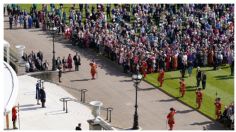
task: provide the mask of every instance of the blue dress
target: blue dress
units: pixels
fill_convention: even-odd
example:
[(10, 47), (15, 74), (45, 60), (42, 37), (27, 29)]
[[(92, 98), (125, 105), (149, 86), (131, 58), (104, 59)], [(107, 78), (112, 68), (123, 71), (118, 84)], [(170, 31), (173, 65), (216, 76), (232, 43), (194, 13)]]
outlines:
[(31, 28), (32, 26), (32, 24), (33, 22), (31, 17), (29, 17), (28, 20), (28, 28)]

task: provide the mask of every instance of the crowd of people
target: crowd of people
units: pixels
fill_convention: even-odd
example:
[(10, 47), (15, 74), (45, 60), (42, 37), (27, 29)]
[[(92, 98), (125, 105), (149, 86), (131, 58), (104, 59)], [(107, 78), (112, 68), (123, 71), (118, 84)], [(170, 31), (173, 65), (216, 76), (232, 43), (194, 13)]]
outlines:
[[(211, 66), (216, 70), (223, 64), (234, 65), (234, 19), (233, 4), (157, 4), (126, 4), (122, 5), (114, 4), (113, 9), (109, 3), (108, 5), (97, 4), (97, 11), (95, 7), (87, 4), (79, 4), (79, 9), (75, 8), (75, 4), (72, 5), (68, 17), (61, 3), (57, 9), (54, 4), (50, 4), (50, 11), (48, 11), (47, 5), (43, 4), (41, 10), (37, 11), (37, 6), (33, 4), (30, 13), (19, 10), (20, 7), (16, 5), (9, 9), (9, 12), (16, 18), (22, 15), (26, 18), (33, 18), (32, 26), (39, 27), (40, 23), (43, 30), (47, 30), (53, 27), (58, 27), (58, 33), (62, 32), (66, 38), (71, 39), (74, 45), (86, 48), (95, 48), (97, 52), (108, 57), (112, 60), (123, 66), (125, 72), (135, 72), (138, 64), (140, 69), (143, 67), (142, 62), (145, 61), (147, 65), (145, 71), (148, 73), (157, 72), (161, 69), (167, 71), (180, 69), (185, 72), (187, 69), (190, 73), (193, 67)], [(31, 23), (27, 22), (28, 27), (31, 27)], [(85, 18), (82, 16), (84, 10), (85, 12)], [(231, 65), (232, 73), (234, 69)]]
[(39, 50), (36, 54), (34, 51), (31, 51), (31, 53), (27, 55), (27, 53), (24, 53), (22, 57), (25, 62), (26, 62), (25, 65), (25, 71), (28, 72), (43, 71), (49, 70), (49, 62), (48, 64), (47, 60), (43, 61), (43, 53), (40, 51)]
[(234, 129), (234, 103), (229, 104), (231, 105), (225, 106), (225, 107), (223, 112), (220, 118), (220, 121), (224, 123), (226, 126), (227, 127), (233, 129)]
[(63, 69), (63, 72), (66, 72), (68, 68), (68, 71), (72, 71), (73, 65), (74, 62), (74, 66), (75, 70), (73, 71), (79, 71), (79, 67), (81, 64), (80, 55), (78, 53), (77, 51), (76, 53), (72, 58), (72, 56), (71, 54), (68, 54), (67, 60), (64, 55), (62, 59), (59, 57), (57, 57), (56, 61), (55, 65), (56, 63), (56, 68), (59, 69)]
[[(231, 74), (233, 77), (234, 71), (234, 4), (125, 4), (121, 5), (117, 4), (97, 4), (96, 6), (87, 4), (80, 4), (78, 9), (73, 3), (68, 14), (61, 3), (58, 8), (54, 4), (50, 4), (50, 11), (47, 4), (43, 4), (39, 11), (34, 3), (29, 13), (20, 10), (18, 6), (7, 7), (7, 12), (10, 13), (10, 28), (12, 28), (12, 23), (19, 20), (19, 23), (25, 28), (40, 27), (44, 30), (50, 30), (56, 26), (58, 33), (62, 33), (66, 39), (71, 40), (73, 45), (83, 48), (91, 48), (96, 50), (98, 54), (103, 55), (120, 65), (122, 65), (125, 73), (140, 71), (145, 78), (147, 73), (160, 72), (158, 79), (161, 87), (164, 80), (164, 71), (180, 70), (182, 78), (180, 84), (180, 93), (182, 97), (185, 95), (185, 84), (184, 79), (186, 70), (191, 77), (193, 67), (200, 67), (210, 66), (215, 70), (220, 69), (221, 65), (230, 64)], [(75, 70), (79, 70), (80, 60), (77, 56), (75, 60), (69, 53), (67, 59), (58, 57), (56, 61), (56, 65), (59, 70), (62, 66), (64, 72), (67, 68), (71, 71), (74, 60)], [(206, 86), (206, 75), (204, 71), (201, 71), (197, 68), (197, 87), (199, 87), (201, 81), (204, 90)], [(199, 109), (202, 101), (202, 96), (201, 89), (198, 88), (196, 92), (196, 102)], [(34, 58), (31, 54), (29, 61), (33, 62), (44, 61), (38, 58)], [(222, 118), (224, 120), (229, 118), (223, 113)], [(94, 67), (93, 62), (89, 66)], [(91, 69), (92, 79), (94, 77)]]
[[(86, 19), (83, 24), (77, 23), (76, 17), (71, 17), (69, 26), (65, 33), (67, 35), (71, 35), (71, 39), (78, 37), (78, 41), (76, 41), (79, 46), (87, 48), (89, 47), (97, 49), (97, 52), (106, 56), (124, 67), (124, 72), (135, 72), (138, 64), (140, 69), (145, 65), (143, 61), (147, 62), (147, 68), (144, 70), (148, 73), (156, 72), (163, 68), (165, 71), (181, 69), (185, 75), (185, 71), (187, 68), (191, 74), (192, 67), (212, 66), (216, 70), (223, 64), (228, 64), (233, 65), (234, 59), (233, 49), (234, 47), (234, 34), (233, 5), (209, 5), (205, 4), (181, 5), (155, 5), (143, 4), (141, 5), (133, 5), (130, 7), (117, 5), (112, 10), (112, 22), (108, 22), (105, 14), (103, 5), (97, 5), (97, 13), (93, 9), (90, 16), (86, 16)], [(126, 17), (131, 18), (131, 12), (135, 17), (133, 23)], [(80, 11), (75, 11), (74, 16), (75, 14)]]

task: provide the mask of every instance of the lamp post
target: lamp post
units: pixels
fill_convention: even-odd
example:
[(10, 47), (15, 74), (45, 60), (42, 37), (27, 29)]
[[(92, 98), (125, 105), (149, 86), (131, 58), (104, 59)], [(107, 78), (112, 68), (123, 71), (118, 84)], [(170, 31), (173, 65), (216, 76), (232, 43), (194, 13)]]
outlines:
[(132, 76), (132, 80), (133, 80), (136, 92), (135, 101), (135, 111), (134, 115), (133, 128), (131, 129), (135, 130), (139, 129), (138, 120), (138, 114), (137, 110), (138, 106), (137, 101), (137, 91), (138, 85), (141, 81), (142, 77), (141, 73), (140, 75), (138, 71), (137, 74), (133, 74)]
[(57, 28), (58, 27), (53, 27), (52, 31), (53, 35), (53, 52), (52, 65), (52, 70), (55, 71), (56, 70), (55, 57), (55, 47), (54, 43), (55, 35)]

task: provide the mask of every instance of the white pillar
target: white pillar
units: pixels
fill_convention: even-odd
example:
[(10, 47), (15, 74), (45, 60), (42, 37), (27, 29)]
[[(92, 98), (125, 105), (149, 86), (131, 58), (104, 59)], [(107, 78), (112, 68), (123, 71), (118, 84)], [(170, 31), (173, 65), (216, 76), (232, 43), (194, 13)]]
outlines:
[(95, 118), (94, 119), (94, 123), (100, 122), (99, 121), (98, 117), (100, 116), (100, 107), (104, 104), (100, 101), (93, 101), (89, 103), (91, 104), (90, 105), (94, 106), (93, 107), (92, 114)]
[(17, 45), (15, 46), (17, 50), (19, 63), (24, 63), (23, 59), (22, 58), (24, 52), (25, 46), (23, 45)]
[(10, 46), (9, 42), (5, 41), (4, 42), (4, 48), (6, 48), (7, 52), (7, 58), (6, 56), (7, 60), (8, 65), (10, 62), (10, 55), (9, 50)]

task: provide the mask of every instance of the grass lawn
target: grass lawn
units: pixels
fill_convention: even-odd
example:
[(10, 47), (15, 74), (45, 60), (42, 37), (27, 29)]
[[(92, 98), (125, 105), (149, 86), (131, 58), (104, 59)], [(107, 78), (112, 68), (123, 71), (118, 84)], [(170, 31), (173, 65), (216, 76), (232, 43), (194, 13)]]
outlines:
[[(64, 3), (63, 8), (66, 12), (67, 17), (67, 21), (65, 22), (69, 23), (69, 20), (68, 20), (70, 8), (72, 7), (72, 4), (65, 4)], [(32, 4), (19, 4), (22, 10), (24, 10), (24, 9), (28, 12), (30, 12), (30, 8), (32, 7)], [(97, 5), (95, 4), (89, 4), (90, 14), (91, 12), (92, 6), (95, 7), (95, 12), (96, 10)], [(82, 18), (83, 16), (82, 20), (84, 23), (85, 19), (85, 6), (84, 4), (83, 10), (83, 14)], [(42, 4), (36, 4), (37, 6), (37, 10), (41, 10), (42, 8)], [(78, 9), (79, 11), (79, 4), (75, 4), (75, 8), (76, 10)], [(59, 4), (55, 4), (55, 7), (58, 9), (60, 5)], [(48, 11), (50, 11), (50, 5), (49, 3), (47, 7)], [(115, 8), (114, 7), (114, 4), (111, 4), (111, 9)], [(102, 4), (104, 5), (105, 12), (106, 10), (106, 4)], [(108, 18), (108, 22), (112, 21), (110, 20), (112, 19)]]
[[(206, 71), (207, 79), (206, 89), (203, 92), (203, 101), (200, 110), (203, 113), (214, 119), (215, 119), (215, 110), (214, 101), (216, 97), (216, 91), (219, 98), (220, 97), (222, 101), (222, 111), (224, 110), (224, 106), (230, 104), (233, 100), (234, 102), (234, 78), (233, 76), (229, 76), (230, 74), (230, 70), (229, 66), (225, 66), (220, 70), (215, 71), (211, 69), (213, 68), (208, 67), (202, 68), (200, 69)], [(179, 82), (180, 72), (178, 71), (166, 72), (165, 74), (165, 78), (164, 83), (162, 89), (169, 94), (174, 97), (176, 97), (180, 100), (184, 102), (190, 106), (195, 108), (196, 106), (195, 100), (196, 98), (195, 92), (196, 90), (196, 69), (193, 69), (193, 73), (191, 77), (187, 77), (185, 78), (186, 88), (186, 92), (184, 97), (182, 98), (178, 98), (180, 96), (179, 93)], [(158, 87), (157, 80), (157, 73), (152, 73), (154, 74), (150, 74), (144, 79), (153, 85), (157, 87)]]

